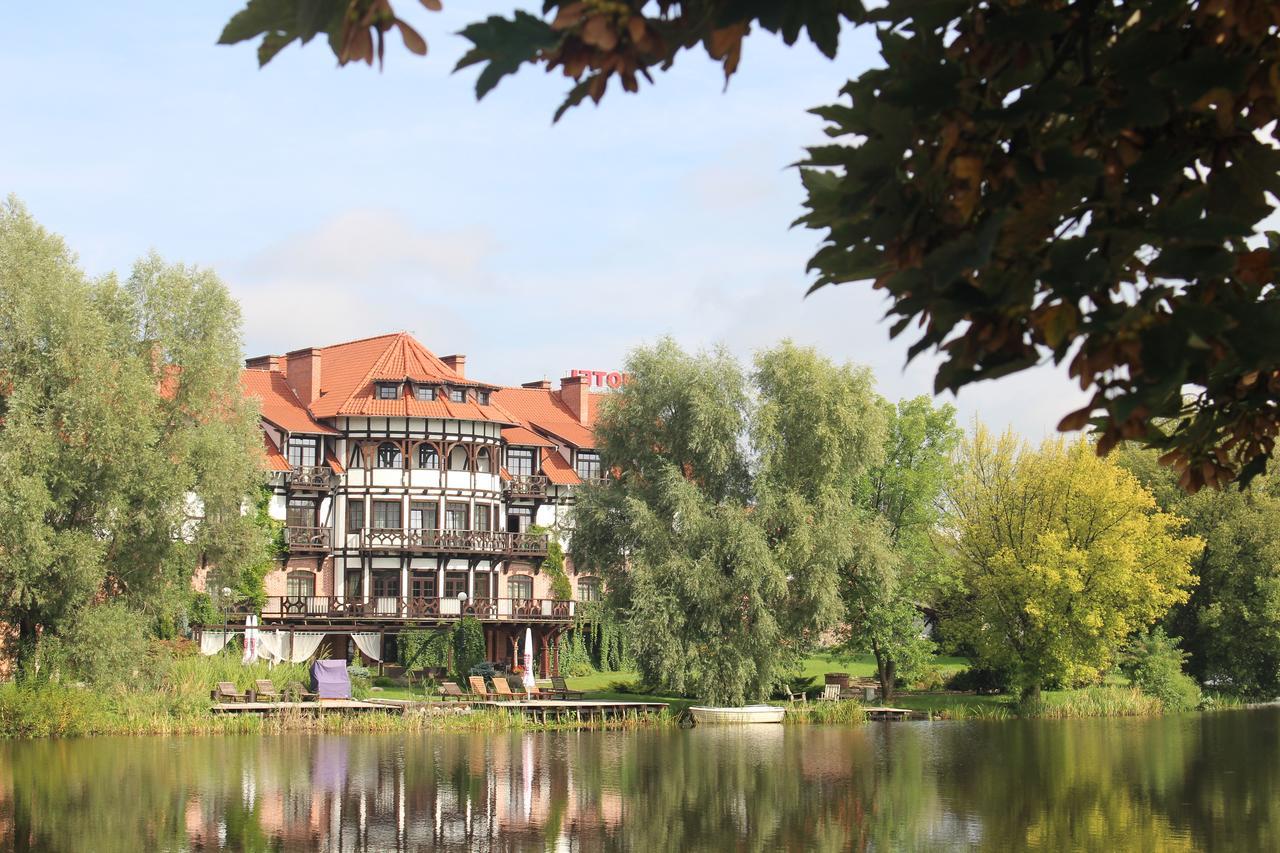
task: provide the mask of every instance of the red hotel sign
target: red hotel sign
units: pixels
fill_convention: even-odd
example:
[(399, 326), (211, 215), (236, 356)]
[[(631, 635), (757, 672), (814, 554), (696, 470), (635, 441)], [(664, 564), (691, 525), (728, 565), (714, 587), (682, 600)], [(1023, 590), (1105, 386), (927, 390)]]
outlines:
[(591, 385), (597, 387), (617, 388), (629, 382), (630, 378), (628, 374), (616, 371), (586, 370), (570, 370), (569, 377), (588, 377)]

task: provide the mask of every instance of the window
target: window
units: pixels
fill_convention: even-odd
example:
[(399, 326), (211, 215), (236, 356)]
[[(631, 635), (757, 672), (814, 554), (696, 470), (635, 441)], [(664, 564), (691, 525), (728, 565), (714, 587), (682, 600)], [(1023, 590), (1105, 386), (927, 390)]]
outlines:
[(423, 401), (434, 401), (436, 398), (436, 390), (433, 386), (419, 385), (414, 385), (414, 393), (415, 399)]
[(532, 510), (528, 507), (509, 507), (507, 529), (510, 532), (526, 532), (532, 524)]
[(488, 504), (481, 504), (477, 503), (475, 506), (475, 524), (474, 529), (478, 531), (489, 531), (491, 528), (491, 506)]
[(372, 579), (373, 595), (380, 598), (393, 598), (399, 596), (399, 587), (400, 577), (399, 572), (380, 572), (374, 574)]
[(601, 584), (599, 579), (594, 577), (579, 577), (577, 584), (577, 599), (580, 601), (598, 601), (601, 597)]
[(507, 469), (512, 476), (525, 476), (533, 474), (533, 451), (528, 449), (522, 449), (508, 448), (507, 453)]
[(316, 526), (316, 504), (310, 500), (293, 498), (288, 501), (286, 513), (286, 524), (290, 527), (312, 528)]
[(468, 530), (468, 504), (459, 502), (448, 502), (446, 505), (446, 528), (452, 530)]
[(449, 470), (454, 471), (465, 471), (468, 469), (466, 448), (461, 445), (455, 445), (449, 454), (448, 460)]
[(476, 390), (476, 402), (480, 405), (490, 405), (490, 392), (487, 390)]
[(465, 402), (466, 397), (466, 393), (465, 389), (459, 388), (449, 388), (449, 401), (460, 403)]
[(286, 593), (290, 598), (310, 597), (315, 595), (315, 577), (313, 573), (302, 571), (288, 573)]
[(401, 503), (398, 501), (377, 500), (373, 502), (373, 529), (396, 530), (401, 529)]
[(415, 501), (410, 504), (410, 529), (417, 530), (434, 530), (438, 528), (438, 519), (439, 505), (435, 502), (419, 502)]
[(377, 398), (381, 400), (393, 400), (399, 398), (399, 385), (395, 383), (377, 383), (376, 387), (377, 391)]
[(435, 572), (415, 574), (410, 577), (410, 587), (411, 597), (417, 599), (433, 599), (437, 597), (437, 577)]
[(306, 438), (290, 437), (288, 444), (288, 459), (290, 466), (295, 468), (306, 467), (316, 467), (318, 455), (316, 438)]
[(492, 579), (490, 574), (486, 572), (476, 572), (474, 575), (474, 598), (479, 599), (489, 599), (492, 595)]
[(579, 477), (585, 480), (592, 479), (597, 479), (602, 476), (601, 462), (598, 454), (593, 452), (581, 451), (577, 452), (575, 469)]
[(460, 593), (465, 593), (467, 589), (467, 573), (463, 572), (446, 572), (445, 576), (444, 595), (445, 598), (457, 598)]
[(532, 593), (533, 585), (531, 576), (519, 575), (513, 575), (508, 578), (507, 591), (508, 597), (512, 599), (523, 600), (528, 600), (532, 599)]
[(418, 468), (422, 469), (439, 470), (439, 457), (438, 453), (434, 447), (428, 444), (423, 444), (418, 446), (417, 459)]
[(489, 449), (485, 448), (478, 449), (476, 460), (476, 471), (479, 473), (491, 473), (491, 459)]
[(402, 457), (400, 447), (396, 444), (392, 442), (383, 442), (378, 446), (377, 455), (377, 467), (381, 469), (396, 469), (402, 467)]
[(350, 531), (358, 531), (364, 529), (365, 511), (365, 507), (362, 499), (352, 500), (349, 499), (347, 503), (347, 529)]
[(361, 571), (353, 571), (345, 573), (345, 593), (348, 598), (359, 599), (363, 597), (363, 577)]

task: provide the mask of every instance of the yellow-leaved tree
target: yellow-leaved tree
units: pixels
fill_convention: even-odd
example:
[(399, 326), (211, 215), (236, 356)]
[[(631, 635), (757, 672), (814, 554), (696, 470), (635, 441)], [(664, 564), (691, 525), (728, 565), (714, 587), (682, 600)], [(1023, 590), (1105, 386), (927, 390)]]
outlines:
[(997, 438), (980, 426), (961, 446), (957, 476), (948, 491), (948, 532), (956, 557), (960, 598), (950, 609), (951, 632), (971, 645), (982, 664), (1009, 672), (1025, 700), (1038, 701), (1041, 686), (1054, 682), (1072, 685), (1097, 681), (1113, 664), (1128, 635), (1157, 621), (1173, 604), (1185, 601), (1195, 580), (1191, 564), (1204, 545), (1198, 537), (1180, 535), (1185, 520), (1160, 510), (1151, 494), (1128, 472), (1097, 453), (1088, 441), (1049, 440), (1033, 450), (1009, 432)]

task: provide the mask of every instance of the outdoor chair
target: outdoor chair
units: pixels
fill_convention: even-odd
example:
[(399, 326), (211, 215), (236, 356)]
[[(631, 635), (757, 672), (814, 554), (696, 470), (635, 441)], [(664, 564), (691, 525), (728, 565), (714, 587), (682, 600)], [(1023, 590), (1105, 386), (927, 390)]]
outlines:
[(470, 686), (472, 694), (483, 699), (497, 699), (501, 698), (495, 693), (489, 690), (483, 676), (475, 675), (468, 677), (468, 682)]
[(233, 701), (248, 702), (250, 697), (247, 693), (237, 691), (235, 684), (232, 682), (218, 682), (217, 686), (211, 693), (211, 699), (218, 701)]
[(567, 700), (574, 697), (583, 697), (584, 691), (569, 689), (564, 676), (552, 676), (551, 681), (552, 687), (549, 692), (554, 693)]
[(513, 700), (519, 697), (512, 689), (508, 681), (504, 678), (500, 676), (494, 676), (493, 685), (495, 695), (501, 699)]
[(783, 690), (785, 693), (789, 702), (793, 703), (798, 702), (807, 702), (807, 695), (803, 691), (797, 692), (793, 691), (789, 685), (783, 685)]
[(314, 692), (309, 691), (305, 685), (296, 681), (289, 684), (283, 692), (283, 695), (291, 701), (318, 701), (318, 694)]
[(842, 697), (841, 693), (842, 689), (839, 684), (828, 684), (824, 686), (823, 697), (822, 695), (823, 700), (840, 700)]
[(442, 681), (439, 686), (442, 701), (447, 701), (451, 700), (458, 701), (466, 701), (469, 697), (454, 681)]
[(255, 701), (260, 701), (277, 702), (281, 700), (281, 695), (271, 680), (267, 679), (259, 679), (255, 681), (255, 688), (253, 692), (253, 697)]

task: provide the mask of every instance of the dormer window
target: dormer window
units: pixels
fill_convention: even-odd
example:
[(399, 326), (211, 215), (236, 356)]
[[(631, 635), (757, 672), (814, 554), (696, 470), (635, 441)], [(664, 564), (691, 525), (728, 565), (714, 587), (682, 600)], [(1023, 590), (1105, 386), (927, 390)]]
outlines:
[(466, 396), (466, 391), (462, 388), (449, 388), (449, 401), (459, 403), (465, 402)]
[(384, 400), (393, 400), (399, 398), (399, 385), (395, 383), (377, 383), (376, 388), (377, 399)]
[(432, 401), (436, 400), (436, 390), (434, 387), (425, 385), (414, 385), (414, 393), (415, 399), (422, 401)]
[(487, 390), (476, 390), (476, 401), (478, 405), (490, 405), (490, 392)]

